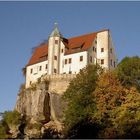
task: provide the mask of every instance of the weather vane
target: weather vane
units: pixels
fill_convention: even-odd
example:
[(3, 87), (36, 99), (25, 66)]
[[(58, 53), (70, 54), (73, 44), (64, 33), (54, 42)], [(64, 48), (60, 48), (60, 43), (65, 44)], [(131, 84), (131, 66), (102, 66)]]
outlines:
[(58, 24), (58, 23), (56, 21), (54, 24), (56, 28)]

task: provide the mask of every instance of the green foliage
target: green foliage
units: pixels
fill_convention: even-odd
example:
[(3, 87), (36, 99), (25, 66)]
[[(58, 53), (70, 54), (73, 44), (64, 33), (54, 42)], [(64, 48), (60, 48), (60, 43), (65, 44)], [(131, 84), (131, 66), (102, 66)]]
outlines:
[(40, 130), (42, 126), (42, 124), (40, 123), (28, 123), (27, 126), (28, 129), (35, 129)]
[(92, 94), (91, 93), (95, 90), (96, 84), (96, 82), (98, 78), (98, 74), (100, 74), (102, 70), (101, 69), (98, 65), (90, 65), (85, 68), (81, 70), (79, 74), (71, 81), (69, 86), (65, 93), (64, 94), (64, 98), (66, 102), (67, 100), (68, 106), (65, 112), (65, 123), (66, 129), (70, 129), (72, 127), (78, 122), (86, 118), (90, 118), (96, 109), (95, 104), (94, 98), (92, 98)]
[(0, 123), (0, 139), (9, 138), (8, 131), (9, 133), (9, 128), (7, 124), (4, 120), (1, 120)]
[(135, 86), (140, 92), (140, 58), (137, 56), (133, 57), (125, 57), (118, 65), (117, 71), (118, 75), (118, 76), (120, 80), (124, 86), (128, 87)]
[(3, 116), (3, 120), (9, 125), (17, 125), (21, 123), (21, 115), (16, 111), (5, 111)]

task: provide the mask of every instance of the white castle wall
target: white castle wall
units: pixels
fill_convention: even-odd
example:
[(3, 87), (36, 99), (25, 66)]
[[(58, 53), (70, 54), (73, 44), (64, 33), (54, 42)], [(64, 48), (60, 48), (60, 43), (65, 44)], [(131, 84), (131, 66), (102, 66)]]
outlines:
[[(46, 65), (48, 65), (48, 61), (44, 61), (42, 62), (28, 66), (27, 65), (26, 72), (26, 88), (30, 86), (30, 81), (32, 83), (36, 82), (38, 78), (39, 78), (43, 75), (47, 73)], [(41, 70), (39, 70), (40, 68), (40, 66), (42, 66)], [(32, 68), (33, 72), (31, 74), (31, 70)]]
[[(85, 52), (76, 53), (68, 55), (65, 55), (63, 61), (64, 65), (63, 66), (63, 73), (64, 73), (68, 74), (71, 70), (72, 74), (76, 74), (79, 73), (80, 69), (84, 68), (87, 64), (87, 59), (88, 61), (87, 54), (88, 54), (87, 51), (83, 51)], [(83, 61), (80, 61), (80, 56), (83, 56)], [(71, 58), (71, 62), (69, 65), (69, 58)], [(67, 59), (67, 64), (65, 64), (65, 59)]]

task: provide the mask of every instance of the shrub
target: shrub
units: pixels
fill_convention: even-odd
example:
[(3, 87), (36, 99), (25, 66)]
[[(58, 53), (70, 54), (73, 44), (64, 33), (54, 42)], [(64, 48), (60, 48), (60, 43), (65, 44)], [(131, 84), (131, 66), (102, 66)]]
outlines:
[(12, 125), (17, 125), (21, 123), (21, 115), (16, 111), (5, 111), (3, 116), (3, 120), (9, 125), (11, 124)]

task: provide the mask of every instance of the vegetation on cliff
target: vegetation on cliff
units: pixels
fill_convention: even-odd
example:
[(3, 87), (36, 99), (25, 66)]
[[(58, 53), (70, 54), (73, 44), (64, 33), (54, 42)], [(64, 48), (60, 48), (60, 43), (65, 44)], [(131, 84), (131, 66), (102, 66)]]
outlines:
[(23, 122), (21, 115), (16, 111), (5, 111), (3, 114), (2, 120), (0, 122), (0, 138), (11, 138), (11, 133), (13, 132), (10, 132), (10, 130), (11, 128), (16, 129), (16, 127), (22, 124)]

